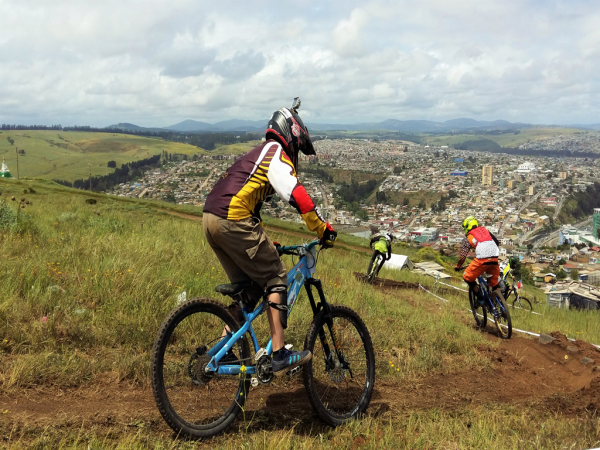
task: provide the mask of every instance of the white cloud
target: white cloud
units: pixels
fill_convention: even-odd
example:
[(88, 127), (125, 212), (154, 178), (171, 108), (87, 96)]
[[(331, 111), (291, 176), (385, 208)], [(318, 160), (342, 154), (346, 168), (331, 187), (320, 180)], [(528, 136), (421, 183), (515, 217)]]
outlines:
[(332, 32), (333, 46), (336, 52), (342, 56), (363, 56), (367, 51), (362, 32), (363, 28), (369, 23), (369, 15), (363, 8), (356, 8), (351, 13), (349, 18), (340, 20)]
[(0, 0), (0, 123), (48, 123), (105, 125), (124, 120), (148, 126), (163, 126), (188, 118), (212, 121), (234, 118), (260, 119), (300, 94), (312, 121), (375, 121), (389, 118), (442, 120), (459, 117), (554, 123), (597, 122), (600, 115), (600, 35), (597, 24), (600, 19), (600, 6), (597, 2), (522, 0), (495, 2), (491, 0), (354, 1), (330, 2), (307, 0), (293, 4), (263, 0), (248, 2), (225, 0), (218, 2), (139, 0), (74, 1), (62, 0)]

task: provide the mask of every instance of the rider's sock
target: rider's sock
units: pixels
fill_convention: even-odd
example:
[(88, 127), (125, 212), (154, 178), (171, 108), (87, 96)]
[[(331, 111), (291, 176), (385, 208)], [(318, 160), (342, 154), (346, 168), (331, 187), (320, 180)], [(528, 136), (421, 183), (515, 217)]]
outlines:
[(274, 352), (273, 353), (273, 360), (278, 361), (280, 361), (284, 359), (285, 349), (286, 351), (285, 347), (284, 347), (279, 350)]

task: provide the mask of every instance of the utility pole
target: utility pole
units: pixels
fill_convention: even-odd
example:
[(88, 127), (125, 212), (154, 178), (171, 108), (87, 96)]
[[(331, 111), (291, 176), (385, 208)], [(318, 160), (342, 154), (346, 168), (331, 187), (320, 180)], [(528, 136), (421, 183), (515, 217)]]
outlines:
[(17, 180), (19, 180), (19, 164), (18, 153), (18, 149), (19, 148), (15, 147), (16, 152), (17, 166)]

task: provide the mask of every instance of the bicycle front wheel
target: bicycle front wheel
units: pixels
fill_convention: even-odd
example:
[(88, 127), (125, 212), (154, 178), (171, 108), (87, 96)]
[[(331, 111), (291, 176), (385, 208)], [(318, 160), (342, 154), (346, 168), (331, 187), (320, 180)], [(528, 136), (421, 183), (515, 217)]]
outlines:
[(494, 317), (495, 324), (498, 331), (499, 335), (502, 339), (509, 339), (512, 334), (512, 323), (510, 313), (504, 300), (502, 296), (495, 291), (492, 291), (490, 298), (493, 305), (496, 310)]
[[(213, 371), (207, 371), (206, 367), (212, 358), (210, 350), (221, 341), (226, 329), (233, 333), (239, 329), (239, 325), (223, 305), (212, 299), (196, 298), (182, 304), (173, 310), (161, 325), (153, 347), (151, 366), (151, 382), (155, 401), (162, 416), (169, 426), (178, 434), (192, 438), (203, 438), (212, 436), (225, 430), (235, 419), (240, 410), (244, 406), (250, 386), (250, 377), (243, 375), (220, 375)], [(221, 364), (233, 365), (250, 364), (250, 351), (245, 335), (234, 344), (228, 355), (221, 360)]]
[(516, 298), (513, 302), (513, 308), (515, 307), (515, 303), (519, 303), (522, 309), (523, 309), (528, 312), (532, 312), (533, 310), (530, 300), (524, 297), (518, 297), (519, 301), (517, 302)]
[(309, 329), (305, 340), (304, 349), (312, 351), (313, 358), (303, 368), (304, 383), (311, 404), (320, 417), (329, 425), (336, 426), (344, 423), (364, 413), (370, 403), (373, 391), (375, 374), (375, 360), (373, 347), (370, 335), (363, 321), (352, 309), (342, 306), (331, 306), (329, 315), (323, 310), (315, 317)]
[(367, 271), (367, 280), (371, 285), (377, 275), (377, 268), (380, 263), (379, 255), (378, 257), (371, 259), (371, 261)]

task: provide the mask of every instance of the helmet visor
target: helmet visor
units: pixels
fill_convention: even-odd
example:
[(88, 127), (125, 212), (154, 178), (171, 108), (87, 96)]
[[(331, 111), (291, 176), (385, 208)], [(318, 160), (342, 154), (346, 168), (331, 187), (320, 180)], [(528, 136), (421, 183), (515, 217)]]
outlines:
[(295, 122), (292, 126), (292, 132), (297, 139), (298, 143), (298, 148), (306, 155), (316, 155), (316, 152), (312, 143), (307, 127), (304, 125), (302, 120), (299, 115), (293, 113), (293, 121)]

